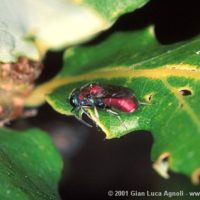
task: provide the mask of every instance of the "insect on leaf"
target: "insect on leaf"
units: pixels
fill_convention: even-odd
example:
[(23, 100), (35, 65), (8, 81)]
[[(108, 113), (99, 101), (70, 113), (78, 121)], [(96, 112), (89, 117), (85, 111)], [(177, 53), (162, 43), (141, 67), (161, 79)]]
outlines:
[[(200, 134), (200, 106), (199, 102), (200, 96), (199, 90), (200, 86), (200, 37), (198, 36), (190, 40), (170, 45), (162, 45), (157, 42), (152, 27), (140, 30), (133, 32), (118, 32), (111, 35), (102, 42), (93, 46), (76, 48), (67, 50), (64, 57), (65, 65), (58, 76), (53, 80), (35, 90), (36, 96), (45, 92), (53, 91), (47, 95), (47, 100), (54, 109), (63, 114), (70, 115), (72, 107), (68, 100), (72, 90), (81, 87), (85, 84), (91, 82), (98, 82), (102, 84), (107, 84), (123, 86), (132, 89), (139, 102), (146, 103), (140, 105), (136, 111), (132, 113), (120, 113), (120, 117), (126, 125), (127, 129), (119, 123), (117, 118), (104, 110), (98, 108), (99, 118), (96, 122), (105, 133), (107, 138), (118, 138), (136, 130), (146, 130), (151, 132), (154, 138), (154, 142), (151, 155), (154, 162), (154, 168), (164, 177), (168, 177), (168, 169), (185, 174), (191, 177), (194, 183), (197, 183), (200, 172), (200, 152), (199, 148)], [(91, 109), (90, 114), (94, 120), (96, 120), (94, 113)]]

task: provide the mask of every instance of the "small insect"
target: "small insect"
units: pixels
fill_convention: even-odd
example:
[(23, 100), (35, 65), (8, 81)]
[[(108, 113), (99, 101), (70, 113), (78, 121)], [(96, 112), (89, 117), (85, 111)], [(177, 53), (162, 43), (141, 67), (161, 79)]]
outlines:
[(97, 108), (104, 109), (109, 112), (117, 116), (120, 121), (122, 122), (120, 117), (118, 113), (118, 111), (127, 113), (131, 113), (135, 111), (138, 107), (138, 102), (131, 89), (125, 87), (119, 86), (109, 85), (105, 85), (97, 83), (91, 83), (84, 86), (79, 89), (74, 89), (71, 94), (69, 98), (69, 102), (73, 107), (72, 112), (75, 112), (77, 118), (82, 121), (85, 125), (92, 126), (83, 121), (82, 118), (83, 113), (87, 115), (90, 119), (91, 117), (87, 111), (87, 108), (93, 108), (97, 121), (99, 118)]

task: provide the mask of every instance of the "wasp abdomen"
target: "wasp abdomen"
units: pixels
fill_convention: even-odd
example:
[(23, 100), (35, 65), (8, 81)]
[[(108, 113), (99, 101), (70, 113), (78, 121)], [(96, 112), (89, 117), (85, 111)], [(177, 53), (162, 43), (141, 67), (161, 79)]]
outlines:
[(130, 113), (135, 111), (137, 109), (138, 105), (137, 101), (134, 97), (134, 96), (130, 97), (116, 98), (104, 98), (104, 100), (103, 100), (106, 106), (110, 106), (111, 107), (121, 111), (124, 112)]

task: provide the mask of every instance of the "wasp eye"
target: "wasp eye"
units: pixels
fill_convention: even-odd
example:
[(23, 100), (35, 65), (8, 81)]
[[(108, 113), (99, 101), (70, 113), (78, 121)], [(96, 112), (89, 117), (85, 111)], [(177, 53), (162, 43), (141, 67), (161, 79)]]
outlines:
[(73, 101), (73, 97), (71, 96), (69, 100), (70, 104), (73, 106), (75, 106)]
[(70, 99), (69, 100), (70, 104), (74, 107), (76, 107), (78, 104), (77, 97), (75, 95), (71, 95)]
[(74, 89), (71, 94), (69, 98), (69, 101), (72, 106), (75, 107), (79, 106), (79, 97), (78, 99), (79, 95), (79, 90), (75, 89)]

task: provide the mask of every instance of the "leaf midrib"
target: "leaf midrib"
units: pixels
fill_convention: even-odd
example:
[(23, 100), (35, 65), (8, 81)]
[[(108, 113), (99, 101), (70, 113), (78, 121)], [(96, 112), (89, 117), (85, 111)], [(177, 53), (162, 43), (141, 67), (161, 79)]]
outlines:
[(37, 106), (43, 103), (45, 99), (45, 95), (51, 92), (57, 88), (65, 85), (81, 81), (91, 81), (97, 79), (101, 79), (124, 78), (136, 78), (143, 77), (162, 80), (168, 77), (183, 77), (192, 79), (196, 80), (200, 80), (200, 70), (196, 68), (197, 67), (192, 65), (186, 64), (179, 64), (175, 65), (166, 65), (158, 68), (150, 69), (135, 69), (122, 67), (118, 67), (114, 69), (106, 69), (100, 70), (90, 73), (74, 76), (67, 76), (63, 78), (56, 78), (36, 88), (26, 101), (26, 105), (29, 106)]

